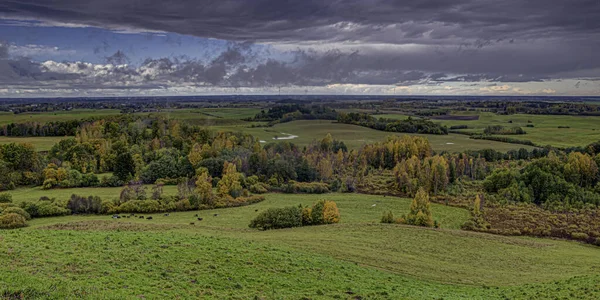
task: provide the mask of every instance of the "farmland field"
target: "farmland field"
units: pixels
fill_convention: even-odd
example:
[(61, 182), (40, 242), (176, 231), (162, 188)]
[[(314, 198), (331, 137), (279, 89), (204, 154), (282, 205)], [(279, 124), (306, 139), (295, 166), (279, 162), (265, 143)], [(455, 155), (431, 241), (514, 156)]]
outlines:
[[(460, 125), (467, 125), (469, 128), (465, 131), (482, 132), (486, 126), (497, 125), (508, 127), (518, 126), (523, 128), (527, 132), (525, 135), (509, 136), (518, 139), (529, 140), (540, 145), (549, 145), (557, 147), (567, 147), (584, 146), (600, 140), (600, 117), (592, 116), (539, 115), (518, 114), (512, 115), (499, 115), (491, 113), (480, 113), (478, 120), (469, 121), (457, 120), (451, 120), (435, 121), (447, 126)], [(557, 128), (560, 126), (570, 128)], [(527, 125), (535, 127), (526, 127)]]
[(14, 114), (11, 112), (0, 112), (0, 125), (12, 123), (37, 122), (41, 123), (59, 121), (78, 120), (93, 117), (98, 117), (116, 115), (120, 114), (120, 111), (115, 109), (76, 109), (69, 111), (37, 112)]
[[(77, 188), (44, 190), (39, 186), (36, 187), (22, 188), (10, 191), (13, 197), (13, 201), (17, 203), (30, 200), (37, 200), (41, 197), (45, 196), (49, 198), (61, 198), (65, 199), (70, 197), (73, 194), (84, 196), (98, 196), (104, 199), (109, 199), (118, 198), (122, 187), (99, 187)], [(177, 191), (176, 186), (165, 186), (164, 189), (165, 194), (170, 195), (174, 195)], [(106, 176), (100, 173), (99, 177)], [(150, 185), (145, 186), (150, 190)]]
[(15, 143), (29, 143), (34, 146), (36, 150), (41, 151), (48, 151), (55, 144), (67, 137), (10, 137), (0, 136), (0, 145), (4, 144)]
[[(173, 213), (169, 216), (153, 215), (154, 220), (126, 219), (113, 220), (108, 216), (75, 216), (35, 219), (28, 228), (1, 232), (0, 259), (5, 263), (0, 266), (0, 290), (7, 294), (22, 294), (31, 297), (54, 298), (163, 298), (167, 297), (238, 298), (296, 299), (300, 297), (315, 299), (341, 298), (346, 299), (359, 297), (384, 299), (483, 298), (487, 299), (544, 297), (550, 293), (564, 297), (595, 298), (600, 292), (597, 282), (600, 254), (595, 248), (571, 242), (515, 237), (506, 237), (460, 231), (455, 228), (469, 216), (465, 210), (438, 205), (431, 207), (435, 218), (441, 221), (443, 229), (428, 229), (399, 225), (377, 224), (382, 212), (388, 209), (400, 214), (407, 211), (410, 199), (350, 194), (304, 195), (268, 194), (266, 201), (250, 206), (225, 209)], [(310, 203), (322, 198), (336, 200), (343, 218), (341, 224), (268, 231), (258, 231), (246, 228), (250, 218), (266, 208)], [(205, 219), (198, 222), (194, 214), (198, 214)]]
[[(279, 124), (272, 127), (262, 127), (250, 128), (246, 126), (214, 127), (223, 130), (241, 131), (249, 133), (267, 142), (273, 141), (274, 136), (284, 137), (288, 134), (299, 136), (289, 141), (299, 145), (304, 146), (316, 139), (321, 139), (329, 133), (336, 139), (342, 140), (350, 149), (356, 149), (365, 144), (383, 141), (389, 136), (394, 135), (403, 135), (403, 133), (396, 133), (380, 131), (355, 125), (338, 123), (334, 121), (324, 120), (303, 120)], [(468, 150), (495, 149), (499, 151), (505, 151), (522, 148), (533, 149), (533, 147), (492, 141), (470, 139), (466, 136), (457, 134), (439, 135), (409, 134), (427, 138), (435, 151), (459, 151)]]

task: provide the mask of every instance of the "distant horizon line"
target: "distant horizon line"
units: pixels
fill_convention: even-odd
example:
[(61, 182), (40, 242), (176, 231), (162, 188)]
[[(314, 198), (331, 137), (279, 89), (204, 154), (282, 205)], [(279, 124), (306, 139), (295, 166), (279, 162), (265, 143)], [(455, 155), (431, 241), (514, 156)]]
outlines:
[(376, 94), (312, 94), (308, 95), (304, 94), (287, 94), (283, 95), (275, 94), (215, 94), (213, 95), (147, 95), (125, 96), (110, 95), (104, 96), (50, 96), (0, 97), (0, 101), (6, 100), (29, 99), (116, 99), (131, 98), (135, 99), (152, 98), (217, 98), (222, 97), (226, 98), (245, 97), (272, 97), (285, 99), (294, 97), (299, 98), (337, 97), (351, 97), (355, 98), (366, 97), (389, 98), (461, 98), (459, 97), (476, 98), (478, 97), (483, 98), (588, 98), (600, 100), (600, 95), (586, 95), (582, 96), (578, 95), (421, 95), (398, 95)]

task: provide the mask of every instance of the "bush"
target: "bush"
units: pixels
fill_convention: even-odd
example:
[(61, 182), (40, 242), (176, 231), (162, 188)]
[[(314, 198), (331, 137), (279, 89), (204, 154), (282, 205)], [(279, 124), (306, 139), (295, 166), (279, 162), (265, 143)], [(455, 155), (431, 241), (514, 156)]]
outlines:
[(302, 226), (302, 208), (293, 206), (295, 207), (275, 208), (270, 208), (265, 211), (261, 212), (258, 216), (253, 219), (249, 225), (250, 228), (256, 228), (262, 230), (276, 229), (297, 227)]
[(323, 213), (325, 204), (325, 200), (321, 200), (313, 204), (311, 211), (311, 217), (312, 223), (310, 224), (315, 225), (324, 224), (324, 215)]
[[(302, 225), (311, 225), (312, 223), (312, 208), (310, 207), (305, 207), (303, 208), (302, 209)], [(301, 208), (301, 205), (300, 206)]]
[(296, 193), (317, 194), (321, 194), (330, 192), (328, 184), (319, 182), (300, 182), (290, 181), (284, 189), (284, 193)]
[(0, 203), (12, 203), (12, 195), (8, 193), (1, 193), (0, 196)]
[(106, 187), (116, 187), (123, 186), (124, 182), (119, 179), (119, 177), (113, 175), (109, 177), (107, 176), (102, 177), (101, 182), (100, 180), (99, 186)]
[(15, 213), (10, 213), (6, 214), (0, 215), (0, 229), (11, 229), (25, 227), (27, 226), (26, 219), (25, 217), (19, 214)]
[(16, 207), (18, 206), (12, 203), (0, 203), (0, 215), (3, 211), (4, 210), (9, 207)]
[(267, 184), (261, 183), (258, 183), (251, 185), (249, 189), (252, 193), (260, 194), (267, 193), (269, 189), (269, 187)]
[(181, 200), (174, 203), (175, 207), (175, 210), (180, 211), (185, 211), (192, 210), (193, 208), (193, 207), (188, 199), (183, 199), (185, 200)]
[(8, 207), (2, 211), (2, 214), (7, 215), (5, 214), (15, 213), (23, 216), (26, 220), (30, 220), (31, 218), (30, 214), (21, 208), (17, 207)]
[(38, 217), (61, 216), (70, 214), (72, 212), (68, 209), (60, 206), (53, 202), (45, 201), (38, 201), (34, 202), (23, 202), (20, 204), (21, 208), (22, 208), (34, 218)]
[(102, 201), (100, 197), (96, 196), (83, 197), (73, 194), (69, 200), (67, 204), (67, 208), (71, 210), (72, 213), (77, 214), (81, 213), (84, 214), (97, 214), (103, 212), (102, 205)]
[(338, 223), (340, 219), (339, 211), (335, 202), (326, 200), (321, 200), (313, 204), (313, 206), (306, 213), (310, 212), (310, 218), (305, 218), (310, 221), (309, 225), (317, 225)]
[(326, 201), (324, 202), (323, 215), (323, 224), (331, 224), (338, 223), (340, 219), (340, 214), (336, 204), (334, 201)]
[(393, 213), (390, 211), (386, 211), (388, 212), (384, 212), (381, 219), (381, 223), (388, 223), (390, 224), (395, 223), (395, 219)]
[(575, 232), (571, 233), (571, 238), (575, 239), (576, 240), (587, 241), (589, 239), (589, 235), (585, 233), (579, 232)]
[[(62, 216), (71, 214), (71, 211), (69, 209), (62, 207), (59, 206), (54, 203), (46, 202), (39, 202), (38, 209), (38, 217), (39, 217)], [(34, 216), (32, 215), (32, 217), (36, 217)]]
[(113, 212), (116, 213), (153, 213), (165, 211), (164, 207), (158, 201), (154, 200), (130, 200), (118, 206)]
[(106, 214), (107, 213), (111, 213), (115, 212), (119, 205), (113, 200), (106, 199), (101, 201), (101, 209), (100, 213)]

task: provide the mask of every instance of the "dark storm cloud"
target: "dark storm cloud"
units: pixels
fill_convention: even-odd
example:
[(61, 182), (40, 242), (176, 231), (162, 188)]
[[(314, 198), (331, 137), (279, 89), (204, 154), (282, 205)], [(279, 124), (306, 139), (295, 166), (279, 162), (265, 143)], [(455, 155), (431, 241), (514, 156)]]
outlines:
[(404, 0), (400, 1), (380, 0), (333, 0), (329, 1), (315, 0), (298, 1), (294, 0), (182, 0), (178, 1), (68, 0), (41, 1), (35, 0), (6, 0), (0, 3), (0, 12), (10, 16), (17, 16), (109, 27), (121, 26), (186, 34), (230, 40), (273, 41), (292, 40), (375, 40), (387, 42), (400, 42), (404, 39), (420, 39), (429, 33), (431, 39), (445, 39), (449, 37), (490, 40), (553, 36), (569, 37), (600, 33), (600, 3), (596, 0), (507, 0), (503, 1), (491, 0)]
[[(324, 85), (337, 83), (360, 84), (434, 85), (444, 82), (537, 82), (551, 79), (572, 78), (598, 78), (600, 39), (600, 0), (457, 0), (453, 1), (441, 0), (329, 0), (211, 0), (149, 1), (99, 0), (5, 0), (0, 2), (0, 14), (6, 17), (33, 19), (118, 29), (128, 28), (142, 30), (173, 32), (203, 37), (239, 41), (208, 62), (190, 58), (151, 58), (133, 67), (125, 52), (119, 51), (105, 59), (111, 65), (128, 65), (123, 68), (95, 71), (83, 71), (90, 65), (69, 63), (59, 66), (78, 72), (69, 75), (46, 69), (40, 64), (8, 59), (6, 49), (0, 48), (0, 71), (7, 70), (4, 80), (38, 80), (53, 81), (74, 78), (86, 84), (110, 85), (125, 81), (129, 85), (148, 86), (177, 83), (216, 86), (239, 86)], [(278, 47), (289, 46), (285, 57), (258, 58), (249, 44), (257, 42), (272, 42)], [(302, 45), (318, 48), (323, 45), (331, 45), (325, 50), (306, 50)]]

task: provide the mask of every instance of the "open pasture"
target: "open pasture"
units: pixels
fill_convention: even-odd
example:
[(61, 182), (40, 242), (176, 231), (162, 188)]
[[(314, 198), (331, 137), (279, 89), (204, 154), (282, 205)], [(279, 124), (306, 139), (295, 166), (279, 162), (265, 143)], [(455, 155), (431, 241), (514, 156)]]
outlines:
[[(272, 127), (258, 127), (252, 128), (245, 126), (220, 127), (219, 129), (223, 130), (242, 131), (253, 135), (266, 142), (273, 142), (275, 137), (280, 138), (289, 135), (298, 136), (288, 141), (303, 146), (310, 144), (314, 139), (321, 139), (329, 133), (336, 139), (343, 141), (350, 149), (357, 149), (366, 144), (384, 141), (389, 135), (403, 135), (406, 133), (396, 133), (380, 131), (355, 125), (338, 123), (334, 121), (326, 120), (302, 120), (279, 124)], [(468, 136), (456, 134), (438, 135), (410, 134), (428, 138), (432, 146), (435, 151), (448, 151), (452, 152), (456, 151), (490, 149), (494, 149), (500, 151), (505, 151), (522, 148), (532, 149), (532, 147), (521, 145), (482, 140), (469, 139)]]
[(41, 123), (61, 121), (78, 120), (93, 117), (99, 117), (116, 115), (120, 114), (120, 110), (114, 109), (75, 109), (68, 111), (35, 112), (31, 112), (16, 114), (11, 113), (13, 112), (0, 112), (0, 126), (3, 125), (13, 123), (17, 123), (36, 122)]
[(53, 145), (59, 142), (59, 141), (69, 137), (10, 137), (0, 136), (0, 145), (12, 143), (29, 143), (33, 145), (37, 151), (47, 151), (51, 149)]
[[(484, 127), (495, 125), (501, 125), (507, 127), (513, 127), (518, 126), (523, 128), (527, 133), (523, 135), (513, 135), (509, 137), (520, 139), (529, 140), (540, 145), (549, 145), (557, 147), (567, 147), (584, 146), (600, 140), (600, 117), (594, 116), (543, 115), (518, 114), (512, 115), (500, 115), (485, 112), (479, 114), (479, 120), (443, 120), (438, 122), (449, 127), (456, 125), (467, 125), (469, 128), (465, 131), (478, 132), (483, 132)], [(527, 125), (532, 125), (535, 127), (527, 127)], [(570, 127), (568, 128), (557, 128), (560, 127)]]
[[(461, 299), (543, 298), (549, 295), (571, 298), (593, 299), (600, 296), (597, 271), (600, 266), (600, 253), (596, 248), (573, 242), (529, 238), (496, 236), (456, 230), (457, 226), (469, 216), (466, 210), (438, 205), (432, 207), (434, 218), (441, 219), (442, 229), (430, 229), (377, 223), (382, 212), (389, 209), (399, 214), (407, 211), (411, 199), (350, 194), (298, 195), (268, 194), (266, 201), (246, 207), (173, 213), (169, 216), (155, 213), (153, 220), (135, 218), (114, 220), (107, 216), (75, 216), (35, 219), (28, 228), (1, 232), (0, 247), (0, 295), (22, 294), (29, 298), (167, 298), (248, 299), (295, 299), (302, 297), (313, 299), (430, 299), (434, 298)], [(258, 231), (247, 228), (250, 219), (267, 208), (311, 203), (319, 199), (331, 199), (338, 203), (342, 219), (340, 224), (267, 231)], [(204, 217), (199, 222), (194, 214)]]

